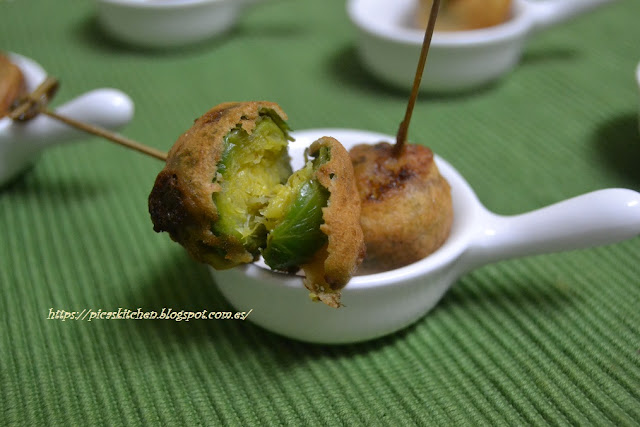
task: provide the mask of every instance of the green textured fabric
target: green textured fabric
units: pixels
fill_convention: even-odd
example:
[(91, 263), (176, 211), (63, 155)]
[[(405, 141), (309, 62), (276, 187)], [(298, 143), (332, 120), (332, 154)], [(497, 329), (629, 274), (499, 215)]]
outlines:
[[(640, 240), (636, 238), (606, 247), (499, 262), (465, 275), (430, 314), (398, 334), (358, 345), (320, 346), (296, 342), (268, 333), (246, 321), (47, 321), (49, 310), (127, 309), (231, 310), (203, 265), (196, 264), (165, 234), (154, 234), (147, 210), (147, 197), (161, 163), (91, 136), (76, 143), (50, 148), (23, 177), (0, 191), (0, 425), (160, 424), (217, 425), (637, 425), (640, 421)], [(386, 87), (370, 77), (356, 59), (355, 33), (346, 16), (344, 1), (270, 1), (243, 16), (235, 30), (219, 39), (187, 49), (164, 52), (133, 49), (111, 41), (96, 26), (94, 1), (0, 0), (0, 48), (33, 58), (63, 83), (53, 106), (97, 87), (116, 87), (130, 95), (137, 105), (135, 118), (122, 132), (129, 137), (166, 151), (202, 112), (223, 101), (264, 99), (278, 102), (289, 115), (292, 128), (345, 127), (395, 134), (409, 94)], [(528, 43), (519, 68), (496, 84), (479, 92), (453, 96), (421, 95), (410, 131), (410, 140), (426, 144), (460, 169), (487, 208), (501, 214), (519, 213), (607, 186), (640, 189), (640, 139), (638, 135), (638, 94), (633, 72), (640, 57), (640, 1), (624, 0), (538, 35)]]

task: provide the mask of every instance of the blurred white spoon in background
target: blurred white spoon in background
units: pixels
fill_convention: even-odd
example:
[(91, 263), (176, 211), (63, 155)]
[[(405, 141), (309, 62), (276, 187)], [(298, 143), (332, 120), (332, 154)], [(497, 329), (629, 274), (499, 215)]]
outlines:
[[(69, 142), (86, 136), (85, 132), (73, 128), (55, 119), (41, 114), (27, 122), (16, 122), (8, 117), (0, 118), (0, 185), (7, 182), (31, 165), (42, 151), (57, 144)], [(115, 89), (103, 88), (88, 92), (66, 103), (55, 110), (58, 114), (112, 130), (120, 129), (132, 120), (134, 112), (134, 102), (124, 93)], [(44, 69), (33, 60), (10, 52), (8, 58), (20, 68), (26, 81), (27, 91), (31, 92), (44, 81), (47, 75)]]

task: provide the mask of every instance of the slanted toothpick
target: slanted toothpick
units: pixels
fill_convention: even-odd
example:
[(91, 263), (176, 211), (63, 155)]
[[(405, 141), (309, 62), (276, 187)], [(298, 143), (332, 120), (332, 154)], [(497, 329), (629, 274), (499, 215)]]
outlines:
[(58, 81), (52, 77), (47, 77), (33, 92), (18, 100), (17, 104), (12, 108), (8, 115), (12, 119), (16, 121), (23, 122), (30, 120), (39, 114), (43, 114), (62, 122), (70, 126), (86, 132), (92, 134), (102, 137), (118, 144), (156, 158), (160, 160), (166, 161), (167, 157), (166, 153), (127, 138), (103, 128), (76, 120), (59, 114), (47, 108), (47, 103), (54, 95), (59, 85)]
[(403, 121), (400, 124), (396, 137), (396, 143), (394, 147), (393, 153), (396, 157), (401, 155), (407, 142), (408, 130), (412, 114), (418, 94), (420, 85), (426, 62), (426, 60), (432, 37), (440, 4), (440, 0), (433, 0), (429, 18), (424, 37), (422, 47), (414, 80), (407, 107)]

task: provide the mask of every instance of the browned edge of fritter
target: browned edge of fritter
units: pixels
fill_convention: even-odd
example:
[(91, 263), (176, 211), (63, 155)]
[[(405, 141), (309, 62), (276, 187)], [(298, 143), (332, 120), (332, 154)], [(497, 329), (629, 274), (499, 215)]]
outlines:
[(334, 307), (340, 306), (340, 290), (347, 284), (358, 268), (365, 256), (365, 248), (363, 234), (360, 222), (361, 209), (352, 164), (348, 153), (339, 141), (331, 137), (322, 137), (311, 144), (309, 151), (311, 155), (318, 153), (321, 147), (329, 147), (331, 159), (317, 169), (315, 176), (319, 183), (329, 191), (328, 205), (323, 210), (323, 217), (324, 223), (320, 226), (322, 232), (328, 236), (328, 243), (321, 259), (322, 265), (307, 265), (303, 266), (306, 275), (305, 286), (321, 300), (327, 304)]

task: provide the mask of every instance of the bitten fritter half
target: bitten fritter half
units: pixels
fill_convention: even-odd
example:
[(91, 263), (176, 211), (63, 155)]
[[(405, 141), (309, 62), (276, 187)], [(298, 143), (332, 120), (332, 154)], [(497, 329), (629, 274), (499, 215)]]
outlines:
[(167, 231), (173, 240), (181, 244), (194, 259), (220, 269), (254, 261), (258, 255), (247, 251), (241, 242), (232, 236), (216, 235), (212, 226), (219, 218), (219, 213), (212, 196), (223, 188), (218, 180), (218, 165), (222, 158), (225, 148), (224, 140), (230, 132), (238, 127), (248, 134), (252, 133), (261, 114), (267, 113), (285, 121), (287, 117), (278, 104), (271, 102), (231, 102), (221, 104), (213, 108), (196, 120), (191, 128), (180, 136), (169, 152), (165, 167), (158, 175), (149, 198), (149, 210), (156, 232)]
[(323, 137), (313, 143), (309, 149), (311, 156), (323, 147), (329, 147), (331, 155), (330, 160), (321, 166), (315, 174), (321, 185), (329, 191), (330, 195), (327, 207), (323, 208), (324, 223), (320, 227), (321, 231), (328, 236), (328, 242), (325, 250), (319, 252), (316, 258), (310, 263), (303, 265), (306, 277), (304, 283), (311, 292), (326, 304), (335, 307), (340, 306), (340, 291), (355, 273), (365, 257), (364, 237), (360, 222), (361, 208), (352, 164), (348, 152), (335, 138)]

